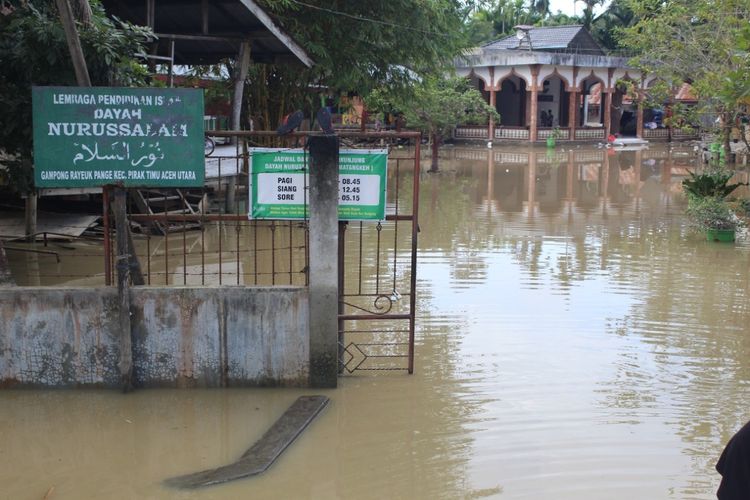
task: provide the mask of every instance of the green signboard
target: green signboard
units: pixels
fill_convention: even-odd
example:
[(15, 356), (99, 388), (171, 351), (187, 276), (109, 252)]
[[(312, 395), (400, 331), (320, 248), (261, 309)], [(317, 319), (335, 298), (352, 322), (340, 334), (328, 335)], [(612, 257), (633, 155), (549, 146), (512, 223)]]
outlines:
[(203, 187), (205, 172), (203, 116), (203, 91), (199, 89), (182, 89), (82, 87), (33, 87), (33, 126), (35, 185), (42, 188), (91, 187), (116, 184), (131, 187)]
[[(310, 216), (306, 211), (308, 179), (305, 168), (309, 162), (309, 155), (301, 149), (252, 148), (250, 152), (251, 184), (249, 218), (254, 219), (302, 219)], [(339, 220), (383, 220), (385, 216), (387, 153), (387, 149), (368, 150), (360, 149), (340, 150), (339, 161)]]

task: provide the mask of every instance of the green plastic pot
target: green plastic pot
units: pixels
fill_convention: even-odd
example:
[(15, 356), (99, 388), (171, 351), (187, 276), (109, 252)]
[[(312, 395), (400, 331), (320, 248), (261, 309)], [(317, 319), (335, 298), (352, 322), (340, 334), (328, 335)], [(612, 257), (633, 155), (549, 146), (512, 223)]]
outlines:
[(549, 137), (546, 139), (546, 143), (547, 147), (555, 147), (556, 143), (556, 141), (554, 137)]
[(735, 242), (735, 229), (706, 229), (705, 231), (706, 237), (708, 241), (727, 242)]

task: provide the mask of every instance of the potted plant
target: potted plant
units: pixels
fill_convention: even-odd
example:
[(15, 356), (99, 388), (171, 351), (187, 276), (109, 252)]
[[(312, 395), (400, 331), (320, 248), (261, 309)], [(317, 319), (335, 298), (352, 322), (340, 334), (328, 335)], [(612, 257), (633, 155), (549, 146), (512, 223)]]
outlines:
[(705, 171), (698, 173), (689, 172), (690, 178), (683, 180), (682, 185), (686, 194), (692, 198), (715, 197), (724, 199), (738, 187), (746, 184), (740, 183), (727, 184), (734, 174), (722, 168), (710, 168)]
[(687, 214), (699, 228), (703, 230), (708, 241), (735, 242), (735, 233), (740, 224), (740, 221), (729, 202), (720, 197), (712, 196), (694, 197), (689, 200)]

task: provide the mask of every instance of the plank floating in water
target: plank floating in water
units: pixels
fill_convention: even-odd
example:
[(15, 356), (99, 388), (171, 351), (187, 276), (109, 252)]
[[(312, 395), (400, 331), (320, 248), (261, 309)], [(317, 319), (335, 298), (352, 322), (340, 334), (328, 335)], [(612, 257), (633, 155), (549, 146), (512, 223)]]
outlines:
[(299, 397), (258, 441), (242, 455), (238, 461), (222, 467), (168, 479), (165, 483), (171, 486), (182, 488), (198, 488), (226, 482), (259, 474), (267, 470), (281, 454), (303, 431), (329, 402), (329, 398), (320, 395)]

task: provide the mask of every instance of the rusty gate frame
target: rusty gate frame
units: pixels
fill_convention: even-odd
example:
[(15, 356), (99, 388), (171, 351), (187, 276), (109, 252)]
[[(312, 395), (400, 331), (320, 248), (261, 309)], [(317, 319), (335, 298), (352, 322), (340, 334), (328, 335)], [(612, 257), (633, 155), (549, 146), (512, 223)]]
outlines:
[[(339, 269), (338, 273), (339, 293), (339, 374), (351, 373), (358, 371), (406, 371), (411, 375), (414, 371), (417, 258), (419, 225), (418, 220), (421, 141), (421, 132), (398, 132), (394, 133), (367, 133), (351, 134), (346, 136), (367, 139), (387, 138), (392, 139), (405, 139), (414, 142), (414, 156), (388, 159), (397, 161), (395, 213), (386, 215), (385, 222), (394, 222), (394, 244), (393, 249), (394, 270), (393, 289), (387, 293), (380, 293), (379, 286), (381, 221), (375, 226), (378, 233), (376, 292), (372, 294), (362, 293), (361, 278), (362, 254), (362, 237), (363, 223), (359, 221), (360, 247), (359, 259), (360, 273), (360, 282), (356, 293), (346, 293), (346, 235), (349, 222), (339, 222), (338, 253)], [(352, 321), (377, 323), (385, 321), (408, 321), (407, 354), (368, 354), (367, 349), (373, 347), (403, 346), (403, 342), (359, 343), (345, 340), (347, 333), (355, 335), (363, 330), (347, 330), (347, 324)], [(396, 290), (396, 271), (398, 228), (399, 222), (410, 222), (410, 228), (409, 291), (403, 294)], [(398, 176), (399, 162), (413, 160), (413, 177), (411, 213), (399, 213), (398, 190)], [(367, 367), (362, 365), (370, 358), (407, 358), (407, 367)], [(409, 297), (408, 311), (400, 313), (390, 313), (393, 301), (405, 295)], [(372, 299), (372, 308), (367, 308), (354, 304), (351, 300), (357, 297), (364, 297)], [(359, 311), (355, 313), (346, 311), (347, 308)], [(362, 357), (357, 362), (357, 354)]]
[[(361, 264), (362, 254), (360, 250), (360, 284), (357, 293), (346, 293), (345, 247), (347, 222), (339, 222), (339, 261), (338, 272), (339, 294), (338, 336), (339, 348), (339, 374), (370, 370), (407, 371), (411, 375), (414, 370), (416, 291), (420, 160), (422, 134), (418, 132), (366, 132), (350, 130), (336, 130), (339, 138), (365, 141), (391, 144), (404, 140), (414, 145), (413, 155), (388, 159), (396, 162), (395, 213), (387, 214), (383, 222), (368, 221), (366, 227), (375, 227), (380, 234), (382, 222), (395, 224), (393, 252), (394, 274), (393, 288), (388, 294), (379, 292), (380, 276), (381, 250), (389, 251), (380, 247), (381, 239), (378, 233), (376, 294), (362, 293), (361, 278)], [(354, 321), (378, 324), (385, 321), (408, 321), (407, 354), (368, 355), (365, 349), (369, 347), (403, 347), (404, 342), (392, 342), (373, 344), (359, 343), (352, 341), (346, 344), (346, 335), (358, 333), (353, 330), (347, 330), (347, 325)], [(183, 223), (196, 222), (237, 223), (248, 222), (247, 214), (234, 212), (208, 214), (176, 214), (162, 215), (128, 214), (129, 220), (142, 222), (157, 221), (166, 223), (170, 221)], [(399, 223), (410, 223), (409, 290), (402, 294), (396, 290), (395, 277), (397, 260)], [(104, 261), (105, 285), (110, 286), (113, 282), (114, 260), (109, 212), (110, 196), (106, 186), (103, 191)], [(401, 213), (398, 198), (398, 172), (401, 162), (413, 161), (413, 180), (411, 206), (411, 213)], [(205, 134), (212, 137), (235, 138), (238, 142), (236, 159), (247, 156), (247, 151), (241, 152), (239, 141), (244, 141), (245, 146), (251, 140), (279, 141), (279, 136), (273, 131), (210, 131)], [(374, 367), (363, 366), (364, 362), (372, 358), (407, 358), (406, 367)], [(296, 132), (285, 136), (282, 140), (306, 143), (307, 136), (320, 135), (320, 132)], [(409, 297), (408, 308), (405, 312), (392, 313), (393, 302), (403, 296)], [(351, 302), (357, 297), (373, 300), (371, 309)], [(151, 283), (151, 260), (147, 260), (147, 281)], [(168, 247), (165, 251), (165, 269), (169, 253)], [(186, 252), (183, 239), (182, 257), (184, 261)], [(354, 362), (355, 355), (351, 350), (357, 351), (358, 362)], [(361, 231), (365, 226), (359, 221), (361, 243)], [(219, 176), (221, 176), (221, 163), (219, 163)], [(239, 165), (235, 173), (240, 174)], [(231, 188), (227, 184), (225, 193)], [(239, 273), (236, 284), (240, 284)], [(355, 144), (355, 148), (363, 145)]]

